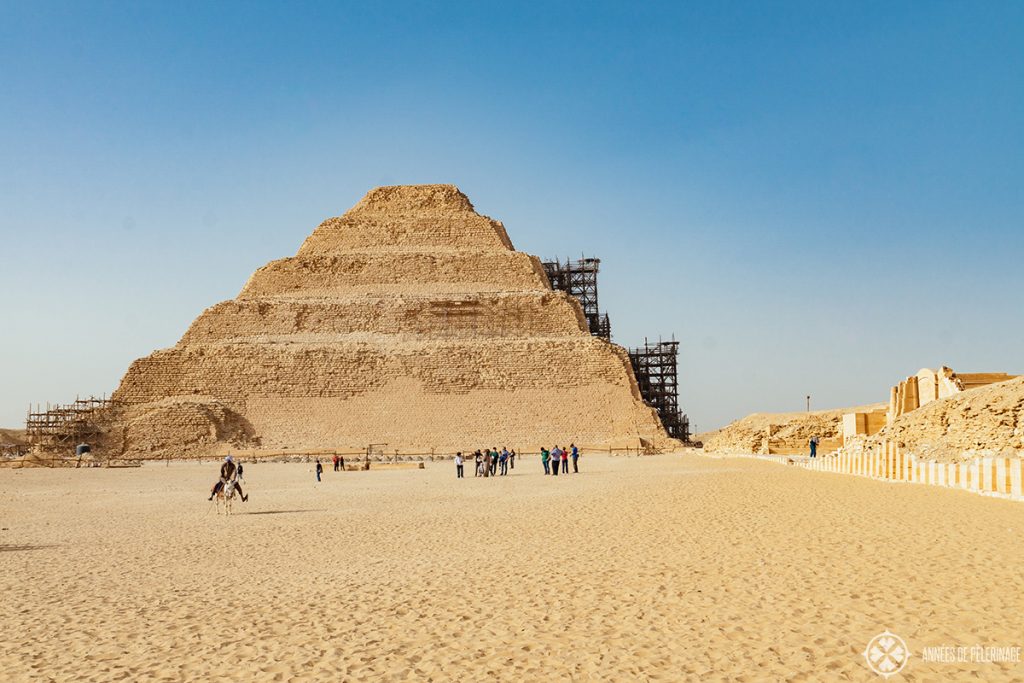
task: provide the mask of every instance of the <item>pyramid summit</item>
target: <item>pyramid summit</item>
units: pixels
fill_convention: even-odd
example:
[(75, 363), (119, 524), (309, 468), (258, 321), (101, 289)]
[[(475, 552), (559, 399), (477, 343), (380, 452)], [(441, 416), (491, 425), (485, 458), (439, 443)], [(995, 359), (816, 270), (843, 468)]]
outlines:
[(329, 219), (320, 225), (298, 250), (300, 255), (325, 254), (350, 251), (424, 248), (433, 250), (478, 249), (512, 251), (513, 247), (502, 224), (487, 217), (477, 214), (468, 198), (454, 185), (383, 186), (372, 190), (354, 207), (342, 217)]
[(381, 443), (398, 450), (466, 450), (500, 443), (525, 449), (568, 440), (593, 446), (645, 442), (663, 446), (669, 441), (655, 412), (643, 403), (625, 349), (591, 336), (577, 299), (553, 289), (538, 258), (514, 250), (502, 223), (476, 213), (468, 198), (453, 185), (377, 187), (344, 215), (321, 222), (294, 256), (271, 262), (254, 273), (236, 298), (208, 308), (195, 320), (176, 345), (133, 362), (114, 395), (117, 419), (107, 432), (105, 447), (133, 458), (208, 453), (225, 448), (300, 449), (359, 448)]

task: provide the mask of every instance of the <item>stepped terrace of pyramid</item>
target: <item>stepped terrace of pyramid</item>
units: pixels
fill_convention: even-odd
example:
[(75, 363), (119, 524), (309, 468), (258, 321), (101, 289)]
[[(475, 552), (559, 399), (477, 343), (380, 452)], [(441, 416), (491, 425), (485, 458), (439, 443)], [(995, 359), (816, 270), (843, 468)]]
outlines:
[(514, 250), (502, 223), (476, 213), (467, 197), (452, 185), (377, 187), (343, 216), (326, 220), (307, 238), (295, 256), (271, 262), (253, 274), (237, 298), (212, 306), (199, 316), (176, 345), (133, 362), (114, 395), (117, 406), (102, 447), (132, 457), (189, 457), (232, 448), (289, 449), (365, 448), (368, 444), (386, 444), (386, 449), (451, 451), (502, 445), (524, 449), (568, 441), (595, 446), (671, 445), (654, 410), (642, 403), (626, 350), (590, 335), (577, 300), (552, 289), (538, 258)]

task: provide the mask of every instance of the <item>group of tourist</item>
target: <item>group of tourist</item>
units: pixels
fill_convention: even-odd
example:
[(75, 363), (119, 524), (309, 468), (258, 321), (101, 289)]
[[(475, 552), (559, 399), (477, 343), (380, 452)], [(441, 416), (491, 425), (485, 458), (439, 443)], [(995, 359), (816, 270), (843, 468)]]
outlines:
[[(499, 451), (493, 447), (482, 451), (478, 449), (473, 455), (474, 467), (474, 477), (507, 476), (510, 469), (514, 469), (516, 454), (514, 449), (510, 451), (504, 447)], [(464, 478), (464, 458), (462, 453), (458, 452), (455, 458), (457, 478)]]
[(578, 473), (578, 460), (580, 456), (579, 450), (574, 444), (570, 444), (569, 450), (563, 450), (556, 445), (549, 451), (543, 447), (541, 450), (541, 459), (544, 469), (546, 475), (558, 476), (560, 470), (567, 474), (569, 471), (569, 459), (572, 458), (573, 473)]
[[(500, 450), (493, 448), (478, 450), (473, 454), (474, 477), (506, 476), (515, 467), (516, 451), (504, 448)], [(569, 448), (564, 450), (556, 445), (551, 449), (541, 448), (540, 454), (545, 475), (557, 476), (560, 472), (568, 474), (570, 458), (574, 474), (578, 472), (579, 449), (571, 443)], [(244, 503), (249, 497), (243, 493), (240, 481), (242, 477), (243, 468), (241, 463), (235, 463), (232, 456), (228, 455), (222, 464), (219, 478), (212, 488), (209, 498), (211, 501), (230, 481)], [(457, 478), (464, 478), (465, 460), (462, 453), (458, 452), (455, 458)], [(335, 455), (332, 460), (334, 471), (345, 471), (345, 462), (343, 457)], [(315, 471), (316, 481), (320, 482), (324, 470), (320, 458), (315, 458)]]
[[(503, 447), (500, 451), (495, 448), (478, 450), (473, 454), (474, 476), (479, 477), (506, 476), (515, 466), (516, 453), (514, 449), (510, 451)], [(569, 462), (571, 458), (573, 473), (578, 473), (578, 460), (580, 456), (579, 450), (574, 444), (570, 444), (569, 449), (563, 450), (556, 445), (550, 450), (542, 447), (540, 453), (545, 475), (557, 476), (560, 470), (564, 473), (569, 473)], [(456, 474), (457, 478), (464, 478), (465, 459), (461, 451), (455, 455)]]

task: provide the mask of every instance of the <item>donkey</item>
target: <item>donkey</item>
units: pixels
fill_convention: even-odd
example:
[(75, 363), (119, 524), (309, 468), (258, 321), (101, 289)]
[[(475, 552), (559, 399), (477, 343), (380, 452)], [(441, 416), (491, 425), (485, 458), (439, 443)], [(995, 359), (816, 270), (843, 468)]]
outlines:
[(216, 501), (218, 512), (220, 514), (221, 505), (223, 505), (225, 515), (232, 515), (232, 503), (235, 496), (235, 480), (230, 480), (223, 485), (216, 495)]

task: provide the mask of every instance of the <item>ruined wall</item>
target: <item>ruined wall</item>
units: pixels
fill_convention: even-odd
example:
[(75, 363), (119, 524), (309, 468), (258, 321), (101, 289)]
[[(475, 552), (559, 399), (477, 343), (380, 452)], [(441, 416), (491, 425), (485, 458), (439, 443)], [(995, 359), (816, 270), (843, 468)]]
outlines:
[(954, 396), (964, 391), (979, 388), (993, 383), (1006, 381), (1016, 376), (1003, 373), (957, 373), (948, 367), (943, 366), (936, 370), (924, 368), (891, 388), (887, 420), (890, 425), (898, 417), (915, 410), (934, 401)]
[(824, 454), (832, 451), (841, 446), (844, 414), (852, 412), (868, 412), (883, 407), (883, 403), (864, 407), (805, 412), (779, 413), (754, 413), (713, 432), (698, 435), (697, 439), (702, 441), (704, 450), (709, 452), (777, 454), (784, 455), (805, 454), (809, 453), (809, 440), (813, 437), (820, 438), (818, 452)]
[(849, 447), (850, 452), (859, 452), (877, 447), (892, 445), (916, 456), (941, 462), (957, 462), (980, 455), (987, 456), (999, 454), (1015, 457), (1024, 456), (1024, 376), (1001, 382), (993, 383), (931, 402), (915, 411), (901, 415), (876, 434), (866, 439), (855, 440)]
[(236, 448), (257, 446), (258, 442), (249, 421), (215, 398), (191, 396), (166, 398), (153, 402), (131, 406), (124, 410), (118, 426), (120, 431), (113, 434), (114, 440), (119, 440), (122, 449), (139, 457), (184, 457), (191, 453), (206, 455), (223, 445)]
[(145, 457), (161, 457), (176, 441), (197, 455), (228, 444), (273, 448), (362, 447), (370, 443), (387, 443), (389, 448), (465, 448), (504, 444), (528, 447), (567, 441), (597, 445), (642, 439), (655, 445), (671, 445), (654, 411), (642, 403), (625, 350), (590, 336), (577, 300), (552, 290), (537, 258), (514, 251), (502, 224), (476, 213), (466, 197), (453, 186), (416, 186), (375, 189), (344, 216), (323, 222), (303, 244), (297, 256), (275, 261), (256, 271), (236, 299), (206, 309), (176, 345), (133, 362), (113, 397), (128, 409), (118, 426), (123, 450)]
[(843, 444), (856, 437), (874, 435), (887, 425), (888, 408), (883, 407), (870, 411), (844, 413), (843, 418)]

